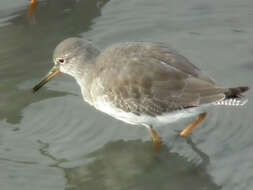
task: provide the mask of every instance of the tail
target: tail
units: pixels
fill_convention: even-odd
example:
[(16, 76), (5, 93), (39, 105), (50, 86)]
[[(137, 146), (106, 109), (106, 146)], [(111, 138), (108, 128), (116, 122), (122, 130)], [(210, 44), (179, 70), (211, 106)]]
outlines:
[(225, 94), (225, 99), (239, 99), (243, 97), (242, 93), (243, 93), (249, 90), (249, 87), (245, 86), (241, 86), (243, 87), (239, 87), (229, 88), (228, 90)]
[(247, 99), (243, 99), (241, 100), (242, 97), (244, 97), (242, 94), (250, 89), (249, 88), (249, 87), (244, 86), (242, 87), (229, 88), (227, 92), (225, 92), (225, 99), (218, 101), (213, 104), (217, 105), (234, 106), (242, 106), (246, 104), (248, 100)]

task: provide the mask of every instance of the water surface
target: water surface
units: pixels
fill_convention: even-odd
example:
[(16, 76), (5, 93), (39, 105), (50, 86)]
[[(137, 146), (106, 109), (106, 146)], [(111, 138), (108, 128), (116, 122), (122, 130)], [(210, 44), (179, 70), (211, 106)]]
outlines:
[(48, 0), (40, 1), (36, 9), (31, 12), (25, 0), (19, 1), (0, 1), (0, 8), (0, 145), (0, 188), (7, 190), (38, 189), (49, 190), (66, 189), (70, 190), (93, 189), (185, 189), (236, 190), (253, 189), (253, 158), (252, 93), (248, 93), (249, 102), (246, 106), (238, 108), (213, 107), (209, 113), (209, 117), (188, 140), (177, 138), (177, 130), (181, 130), (195, 118), (191, 118), (158, 129), (165, 144), (159, 152), (155, 152), (147, 131), (143, 128), (131, 127), (97, 111), (82, 101), (79, 87), (71, 77), (63, 76), (49, 83), (38, 94), (33, 94), (31, 89), (52, 66), (52, 51), (59, 42), (68, 37), (77, 36), (93, 41), (97, 47), (102, 49), (114, 43), (122, 41), (153, 41), (164, 42), (190, 59), (193, 63), (207, 72), (221, 85), (232, 86), (253, 84), (253, 42), (253, 2), (249, 0), (234, 1), (228, 0), (190, 0), (157, 0), (132, 0), (128, 1), (118, 0)]

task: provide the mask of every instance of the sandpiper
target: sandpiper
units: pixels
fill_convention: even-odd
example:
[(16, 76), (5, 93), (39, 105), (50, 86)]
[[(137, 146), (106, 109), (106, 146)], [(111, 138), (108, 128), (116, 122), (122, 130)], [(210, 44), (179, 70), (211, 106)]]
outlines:
[(233, 98), (240, 99), (242, 93), (248, 90), (246, 86), (231, 88), (220, 87), (210, 78), (198, 68), (188, 61), (185, 57), (170, 49), (163, 43), (130, 42), (118, 43), (100, 51), (89, 42), (79, 38), (68, 38), (60, 43), (55, 49), (53, 56), (54, 66), (43, 80), (33, 88), (34, 92), (41, 88), (44, 84), (62, 73), (68, 74), (75, 78), (81, 89), (82, 95), (85, 101), (99, 110), (117, 119), (133, 125), (147, 127), (155, 144), (160, 145), (162, 141), (158, 133), (156, 132), (155, 127), (168, 124), (182, 118), (192, 116), (198, 116), (196, 120), (181, 132), (180, 136), (184, 137), (189, 135), (206, 117), (205, 107)]

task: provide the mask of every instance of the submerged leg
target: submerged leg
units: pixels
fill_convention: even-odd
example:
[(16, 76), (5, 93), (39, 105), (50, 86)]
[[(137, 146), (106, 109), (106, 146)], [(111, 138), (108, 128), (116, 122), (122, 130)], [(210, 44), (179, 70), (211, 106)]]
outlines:
[(180, 134), (181, 137), (185, 137), (189, 135), (192, 131), (198, 127), (201, 122), (203, 122), (207, 115), (206, 113), (203, 113), (199, 114), (197, 121), (196, 119), (192, 124), (191, 124), (184, 129)]
[(162, 145), (162, 141), (161, 137), (160, 137), (158, 132), (156, 132), (154, 128), (152, 126), (148, 125), (143, 125), (148, 129), (154, 143), (156, 147), (160, 147)]

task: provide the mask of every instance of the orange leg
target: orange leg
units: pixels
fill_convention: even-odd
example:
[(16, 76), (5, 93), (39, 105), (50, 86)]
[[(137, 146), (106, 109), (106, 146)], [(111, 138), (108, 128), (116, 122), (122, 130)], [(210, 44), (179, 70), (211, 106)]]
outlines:
[(159, 148), (162, 144), (162, 140), (157, 131), (155, 131), (155, 130), (152, 126), (146, 125), (144, 126), (147, 127), (154, 143), (156, 148)]
[(37, 9), (37, 4), (38, 4), (36, 0), (31, 0), (29, 4), (28, 11), (28, 16), (29, 18), (33, 18), (34, 20), (35, 16)]
[(180, 134), (181, 137), (185, 137), (189, 135), (193, 130), (197, 128), (200, 124), (201, 123), (204, 121), (207, 115), (206, 113), (201, 113), (198, 118), (197, 120), (196, 120), (191, 124), (184, 129)]
[(38, 3), (35, 1), (37, 0), (31, 0), (30, 3), (30, 5)]

